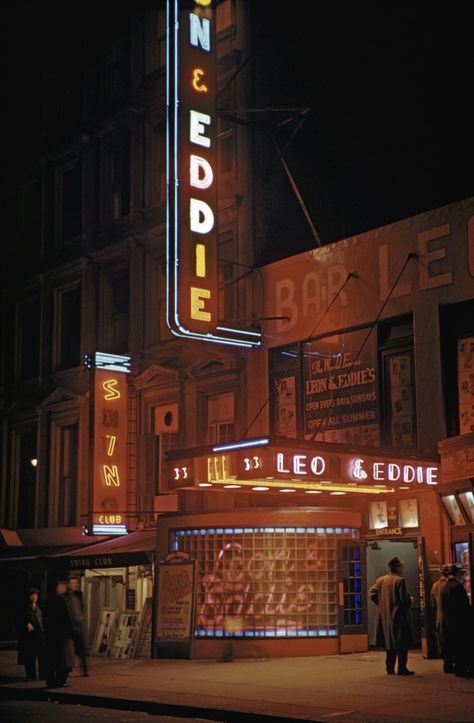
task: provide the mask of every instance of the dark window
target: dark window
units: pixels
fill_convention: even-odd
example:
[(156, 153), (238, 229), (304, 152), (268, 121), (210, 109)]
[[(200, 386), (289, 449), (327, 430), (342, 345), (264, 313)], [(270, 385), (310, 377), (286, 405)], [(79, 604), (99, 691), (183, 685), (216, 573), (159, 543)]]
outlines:
[(128, 348), (129, 318), (129, 276), (127, 271), (123, 273), (109, 278), (110, 308), (110, 325), (108, 331), (109, 335), (110, 333), (108, 346), (110, 352), (121, 353), (126, 352)]
[(102, 96), (104, 100), (118, 95), (129, 86), (131, 78), (131, 44), (130, 33), (131, 21), (130, 16), (126, 9), (117, 8), (110, 20), (110, 34), (105, 41), (106, 45), (103, 55), (101, 67), (102, 71)]
[(58, 526), (74, 526), (76, 522), (77, 492), (77, 470), (78, 448), (78, 433), (77, 424), (61, 427), (60, 433), (59, 466), (59, 498), (58, 521)]
[(80, 365), (81, 337), (81, 293), (80, 286), (60, 293), (60, 344), (59, 365), (62, 370)]
[(111, 199), (111, 214), (114, 221), (128, 214), (130, 210), (130, 192), (131, 188), (130, 177), (130, 139), (129, 138), (110, 151), (110, 167)]
[(29, 379), (37, 377), (39, 373), (40, 324), (40, 303), (39, 298), (33, 298), (22, 303), (19, 308), (18, 331), (19, 329), (19, 373), (21, 379)]
[(17, 527), (21, 529), (24, 528), (31, 528), (35, 526), (36, 490), (36, 478), (37, 446), (36, 429), (34, 429), (19, 435), (19, 467), (18, 472), (19, 476), (18, 487), (18, 502)]
[(20, 250), (33, 254), (39, 252), (41, 244), (41, 224), (42, 220), (41, 195), (41, 187), (39, 183), (34, 183), (23, 189), (21, 196), (19, 212), (19, 234)]
[[(219, 168), (221, 173), (226, 173), (232, 171), (234, 167), (235, 139), (234, 132), (234, 123), (225, 117), (219, 117), (218, 122), (218, 138), (219, 160)], [(234, 95), (230, 85), (222, 94), (219, 99), (219, 108), (224, 115), (232, 114), (235, 106)]]
[(231, 321), (237, 317), (235, 300), (237, 292), (237, 283), (234, 279), (234, 273), (236, 266), (234, 262), (235, 248), (233, 233), (231, 231), (219, 236), (218, 243), (218, 262), (219, 284), (219, 319)]
[(413, 348), (413, 329), (411, 316), (382, 323), (379, 328), (379, 346), (382, 369), (382, 393), (383, 419), (382, 430), (384, 443), (392, 447), (415, 447), (417, 442), (415, 396), (414, 355)]
[(61, 208), (61, 223), (60, 236), (61, 240), (67, 240), (82, 234), (83, 197), (83, 182), (82, 165), (78, 164), (63, 171), (61, 177), (61, 196), (60, 200)]

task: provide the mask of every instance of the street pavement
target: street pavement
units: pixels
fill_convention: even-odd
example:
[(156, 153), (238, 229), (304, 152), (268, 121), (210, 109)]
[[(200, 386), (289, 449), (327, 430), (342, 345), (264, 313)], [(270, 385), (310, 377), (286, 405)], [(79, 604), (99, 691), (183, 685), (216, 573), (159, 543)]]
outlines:
[(0, 654), (0, 699), (17, 699), (51, 700), (120, 709), (140, 710), (161, 715), (203, 718), (216, 721), (237, 721), (246, 723), (272, 721), (330, 721), (345, 723), (424, 723), (436, 721), (447, 723), (474, 723), (474, 679), (465, 679), (443, 674), (441, 660), (424, 660), (419, 652), (411, 652), (408, 666), (417, 673), (413, 676), (387, 676), (384, 671), (384, 653), (380, 651), (336, 656), (220, 661), (185, 660), (114, 660), (90, 657), (90, 678), (82, 677), (78, 669), (71, 674), (68, 688), (47, 690), (42, 682), (23, 683), (23, 667), (16, 665), (16, 651), (2, 650)]

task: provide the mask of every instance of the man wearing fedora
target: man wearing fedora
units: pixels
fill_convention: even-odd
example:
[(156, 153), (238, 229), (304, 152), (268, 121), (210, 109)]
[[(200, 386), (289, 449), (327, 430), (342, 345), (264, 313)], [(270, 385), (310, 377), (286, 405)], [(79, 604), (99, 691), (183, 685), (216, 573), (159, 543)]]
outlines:
[(388, 573), (378, 578), (369, 590), (369, 597), (377, 606), (377, 612), (376, 623), (377, 627), (376, 644), (386, 648), (386, 674), (394, 674), (396, 662), (398, 658), (397, 674), (403, 676), (415, 674), (407, 668), (408, 648), (411, 638), (410, 610), (411, 602), (411, 597), (406, 590), (406, 583), (403, 575), (403, 563), (397, 556), (388, 561)]
[(443, 661), (443, 669), (445, 673), (454, 673), (454, 664), (449, 651), (445, 644), (445, 638), (443, 634), (443, 629), (444, 619), (443, 608), (441, 604), (441, 594), (447, 582), (450, 572), (451, 564), (443, 564), (440, 569), (441, 575), (431, 588), (431, 599), (435, 614), (435, 622), (438, 645)]
[(473, 614), (469, 599), (463, 584), (459, 578), (463, 573), (463, 569), (454, 564), (449, 566), (449, 572), (447, 580), (441, 591), (440, 598), (440, 604), (442, 617), (441, 634), (444, 648), (452, 663), (455, 675), (459, 677), (474, 677), (474, 665), (472, 648), (474, 641), (474, 629)]

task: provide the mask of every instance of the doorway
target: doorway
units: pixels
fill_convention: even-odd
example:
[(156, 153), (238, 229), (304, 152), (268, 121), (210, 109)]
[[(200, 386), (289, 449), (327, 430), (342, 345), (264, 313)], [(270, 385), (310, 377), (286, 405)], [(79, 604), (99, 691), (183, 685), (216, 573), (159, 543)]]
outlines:
[[(366, 555), (367, 565), (367, 583), (369, 588), (377, 578), (387, 573), (388, 569), (387, 562), (396, 556), (404, 562), (404, 575), (406, 582), (407, 592), (415, 599), (411, 607), (413, 623), (413, 641), (414, 647), (421, 647), (421, 622), (419, 592), (419, 574), (417, 542), (413, 540), (402, 540), (379, 539), (367, 543)], [(368, 599), (367, 605), (368, 611), (368, 628), (369, 646), (375, 646), (375, 630), (376, 606)]]

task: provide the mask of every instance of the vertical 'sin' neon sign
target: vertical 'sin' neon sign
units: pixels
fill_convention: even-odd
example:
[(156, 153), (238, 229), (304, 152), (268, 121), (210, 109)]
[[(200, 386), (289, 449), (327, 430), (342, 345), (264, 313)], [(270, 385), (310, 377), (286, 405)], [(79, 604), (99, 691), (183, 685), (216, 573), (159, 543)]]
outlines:
[(259, 345), (261, 336), (259, 332), (237, 328), (218, 320), (217, 200), (216, 174), (217, 154), (216, 0), (167, 0), (167, 132), (166, 136), (167, 210), (167, 322), (173, 334), (184, 337), (248, 347)]

